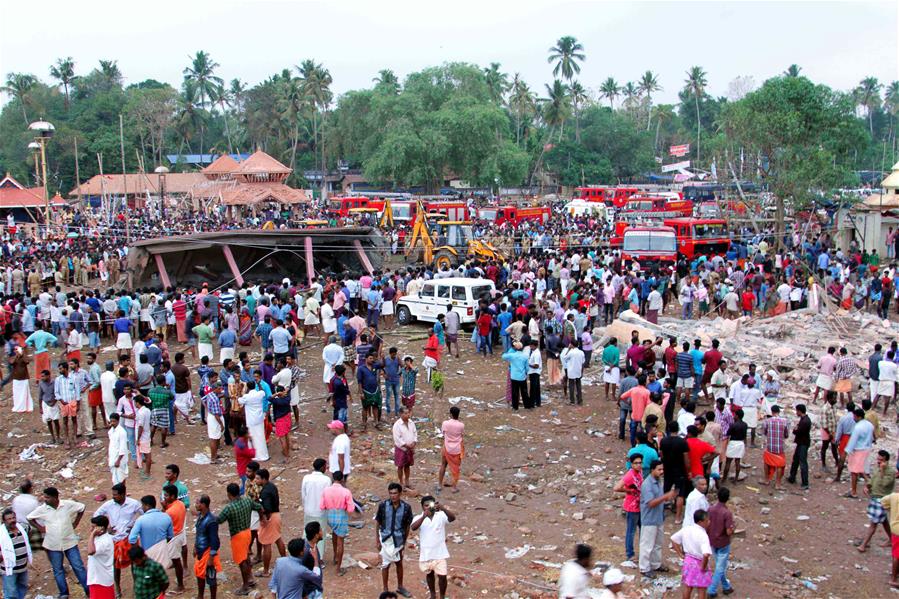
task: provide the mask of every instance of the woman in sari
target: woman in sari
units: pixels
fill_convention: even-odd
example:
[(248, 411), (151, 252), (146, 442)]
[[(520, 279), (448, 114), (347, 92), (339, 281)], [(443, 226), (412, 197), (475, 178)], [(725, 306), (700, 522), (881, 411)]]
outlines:
[(247, 307), (242, 307), (240, 313), (239, 320), (238, 341), (241, 346), (249, 346), (252, 344), (253, 334), (252, 318)]

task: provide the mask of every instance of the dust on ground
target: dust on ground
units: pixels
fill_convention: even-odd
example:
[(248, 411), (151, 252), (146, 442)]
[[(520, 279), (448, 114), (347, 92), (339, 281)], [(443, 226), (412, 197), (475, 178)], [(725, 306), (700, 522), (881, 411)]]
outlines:
[[(450, 555), (450, 597), (555, 597), (560, 564), (570, 557), (575, 542), (592, 544), (601, 568), (624, 561), (624, 523), (620, 498), (611, 488), (625, 468), (626, 443), (617, 439), (618, 407), (604, 399), (597, 366), (585, 371), (583, 407), (563, 404), (560, 388), (543, 386), (544, 405), (530, 413), (514, 413), (505, 405), (505, 370), (498, 353), (486, 359), (475, 353), (473, 344), (463, 341), (461, 358), (445, 357), (440, 367), (447, 377), (443, 398), (437, 398), (420, 376), (414, 416), (420, 437), (411, 482), (419, 493), (434, 493), (440, 458), (439, 426), (452, 404), (459, 405), (466, 426), (464, 470), (457, 494), (445, 488), (440, 499), (459, 516), (447, 529)], [(843, 498), (849, 483), (829, 484), (822, 475), (817, 449), (811, 451), (811, 491), (806, 493), (789, 484), (783, 493), (761, 486), (761, 450), (747, 450), (748, 479), (732, 487), (731, 507), (742, 530), (732, 544), (730, 577), (739, 597), (889, 596), (890, 549), (881, 547), (883, 532), (879, 531), (868, 554), (859, 554), (853, 545), (866, 531), (865, 501)], [(3, 393), (2, 500), (7, 503), (25, 474), (31, 475), (38, 489), (55, 484), (64, 496), (86, 503), (88, 515), (100, 506), (93, 496), (110, 491), (105, 434), (69, 452), (60, 447), (37, 447), (40, 460), (20, 461), (19, 454), (34, 443), (47, 443), (50, 437), (36, 415), (10, 415), (10, 389)], [(733, 323), (664, 321), (662, 325), (691, 338), (694, 332), (730, 337), (739, 360), (757, 359), (763, 371), (771, 360), (778, 360), (786, 385), (786, 404), (810, 399), (815, 364), (801, 337), (806, 326), (816, 353), (826, 345), (826, 337), (845, 334), (842, 327), (831, 332), (813, 316), (798, 314), (788, 320)], [(383, 430), (354, 435), (352, 492), (366, 507), (364, 528), (350, 530), (345, 552), (358, 564), (340, 578), (332, 565), (324, 571), (325, 597), (376, 598), (381, 589), (372, 519), (377, 501), (387, 496), (386, 485), (395, 479), (389, 428)], [(270, 444), (271, 461), (266, 464), (280, 491), (285, 541), (302, 535), (301, 480), (315, 457), (326, 457), (330, 443), (321, 374), (321, 345), (310, 345), (300, 351), (299, 365), (306, 370), (299, 428), (292, 433), (293, 453), (287, 466), (278, 464), (280, 451), (274, 438)], [(226, 502), (224, 485), (237, 479), (229, 447), (220, 453), (227, 458), (219, 465), (195, 465), (189, 460), (207, 449), (205, 426), (181, 426), (167, 449), (153, 448), (154, 467), (152, 480), (142, 481), (133, 468), (128, 483), (129, 495), (160, 494), (164, 464), (177, 462), (193, 499), (208, 492), (215, 512)], [(628, 569), (627, 596), (679, 596), (679, 563), (665, 541), (664, 558), (673, 573), (651, 585), (641, 583), (636, 569)], [(384, 333), (385, 345), (420, 358), (424, 326), (416, 325)], [(427, 597), (427, 589), (417, 567), (417, 534), (413, 533), (406, 551), (405, 586), (417, 597)], [(38, 552), (32, 575), (32, 594), (57, 594), (47, 558)], [(226, 527), (221, 530), (224, 573), (218, 596), (232, 597), (240, 576), (230, 559)], [(854, 335), (867, 331), (874, 337), (896, 332), (873, 324), (854, 323)], [(896, 425), (886, 422), (888, 439), (878, 444), (895, 453)], [(780, 339), (754, 332), (753, 327), (779, 327)], [(195, 596), (196, 586), (188, 568), (186, 596)], [(352, 404), (350, 419), (359, 431), (359, 404)], [(131, 576), (123, 576), (125, 596), (130, 596)], [(672, 518), (667, 518), (666, 537), (676, 530)], [(84, 539), (88, 531), (87, 516), (78, 528)], [(418, 514), (419, 497), (406, 495)], [(99, 359), (101, 363), (114, 351), (108, 347)], [(72, 585), (72, 598), (80, 598), (81, 590)], [(860, 358), (864, 343), (853, 349)], [(633, 317), (627, 328), (641, 322)], [(329, 541), (325, 559), (332, 556)]]

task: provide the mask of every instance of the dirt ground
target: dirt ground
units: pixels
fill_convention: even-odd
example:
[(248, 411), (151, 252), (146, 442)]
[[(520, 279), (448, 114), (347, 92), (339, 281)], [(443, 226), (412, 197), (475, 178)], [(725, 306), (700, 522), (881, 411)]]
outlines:
[[(596, 366), (586, 372), (583, 407), (563, 405), (560, 388), (544, 388), (544, 405), (530, 414), (514, 414), (504, 402), (505, 371), (497, 353), (487, 360), (475, 354), (473, 345), (463, 340), (461, 357), (442, 360), (447, 389), (438, 399), (419, 376), (419, 400), (414, 413), (420, 438), (411, 483), (421, 492), (433, 493), (440, 459), (439, 427), (453, 402), (458, 402), (466, 427), (463, 477), (458, 494), (444, 491), (441, 500), (459, 516), (448, 528), (451, 573), (449, 597), (554, 597), (559, 564), (570, 557), (575, 542), (591, 543), (601, 567), (624, 561), (624, 522), (619, 498), (610, 489), (624, 469), (625, 442), (616, 439), (618, 408), (603, 399)], [(822, 478), (817, 452), (813, 450), (811, 491), (803, 494), (796, 485), (778, 494), (760, 485), (761, 451), (750, 450), (745, 461), (752, 464), (748, 479), (734, 487), (731, 504), (742, 532), (732, 546), (730, 578), (736, 589), (734, 597), (889, 596), (890, 549), (881, 548), (882, 530), (867, 554), (859, 554), (852, 544), (866, 531), (865, 501), (842, 498), (849, 484), (831, 485)], [(105, 434), (71, 452), (59, 447), (39, 447), (40, 461), (21, 461), (18, 454), (31, 444), (50, 441), (37, 416), (10, 415), (10, 387), (2, 392), (2, 465), (6, 474), (0, 492), (6, 505), (25, 474), (32, 476), (38, 490), (51, 484), (60, 488), (63, 497), (85, 502), (88, 515), (100, 506), (93, 495), (109, 492)], [(366, 505), (364, 529), (350, 529), (346, 552), (369, 567), (352, 567), (340, 578), (332, 565), (324, 571), (325, 597), (374, 598), (382, 588), (376, 567), (373, 516), (377, 500), (387, 497), (387, 484), (395, 478), (389, 429), (354, 435), (352, 493)], [(287, 467), (278, 464), (279, 452), (275, 439), (269, 446), (274, 459), (267, 464), (280, 491), (285, 540), (302, 535), (300, 483), (315, 457), (326, 457), (331, 438), (324, 424), (331, 418), (324, 408), (320, 344), (302, 349), (299, 363), (306, 371), (299, 429), (293, 433), (294, 451)], [(205, 426), (181, 427), (166, 450), (154, 447), (154, 471), (151, 481), (142, 481), (133, 469), (127, 487), (132, 498), (161, 491), (165, 463), (178, 463), (193, 500), (202, 493), (211, 494), (214, 512), (225, 502), (224, 485), (236, 479), (233, 457), (226, 447), (221, 465), (196, 465), (187, 460), (206, 448)], [(386, 332), (384, 344), (420, 357), (424, 325)], [(639, 577), (626, 584), (627, 596), (679, 596), (677, 574), (641, 587)], [(416, 568), (418, 535), (413, 533), (407, 548), (406, 587), (418, 598), (428, 597), (423, 577)], [(37, 553), (32, 578), (32, 592), (55, 596), (56, 591), (47, 557)], [(223, 526), (223, 562), (225, 570), (219, 596), (231, 597), (240, 577), (231, 560)], [(664, 560), (677, 573), (679, 564), (666, 542)], [(358, 425), (361, 419), (358, 403), (351, 406), (351, 423)], [(196, 583), (188, 576), (187, 596), (195, 595)], [(78, 529), (84, 538), (89, 528), (86, 517)], [(673, 517), (666, 520), (666, 536), (674, 531)], [(75, 475), (68, 479), (59, 473), (68, 465)], [(129, 597), (131, 573), (122, 576)], [(418, 497), (405, 497), (419, 513)], [(81, 591), (73, 585), (72, 597), (81, 599)], [(100, 361), (114, 355), (110, 347)], [(86, 561), (86, 543), (80, 545)]]

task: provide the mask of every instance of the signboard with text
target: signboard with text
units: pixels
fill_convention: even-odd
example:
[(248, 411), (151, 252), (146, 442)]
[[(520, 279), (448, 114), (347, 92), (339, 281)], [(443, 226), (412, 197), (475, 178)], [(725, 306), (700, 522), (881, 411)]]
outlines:
[(665, 173), (677, 171), (684, 169), (689, 168), (692, 162), (688, 160), (661, 166), (661, 172)]
[(690, 144), (683, 144), (681, 145), (673, 145), (669, 147), (669, 154), (672, 156), (679, 157), (687, 155), (690, 151)]

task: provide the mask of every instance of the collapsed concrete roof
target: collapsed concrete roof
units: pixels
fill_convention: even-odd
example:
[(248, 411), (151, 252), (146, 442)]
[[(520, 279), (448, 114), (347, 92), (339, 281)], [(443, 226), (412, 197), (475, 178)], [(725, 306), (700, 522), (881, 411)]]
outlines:
[(377, 230), (370, 227), (342, 227), (338, 228), (312, 228), (281, 230), (232, 230), (141, 240), (133, 243), (128, 258), (128, 272), (132, 286), (153, 286), (160, 287), (208, 284), (241, 286), (245, 280), (279, 282), (285, 277), (305, 283), (323, 273), (351, 271), (356, 273), (378, 269), (387, 250), (387, 243)]

